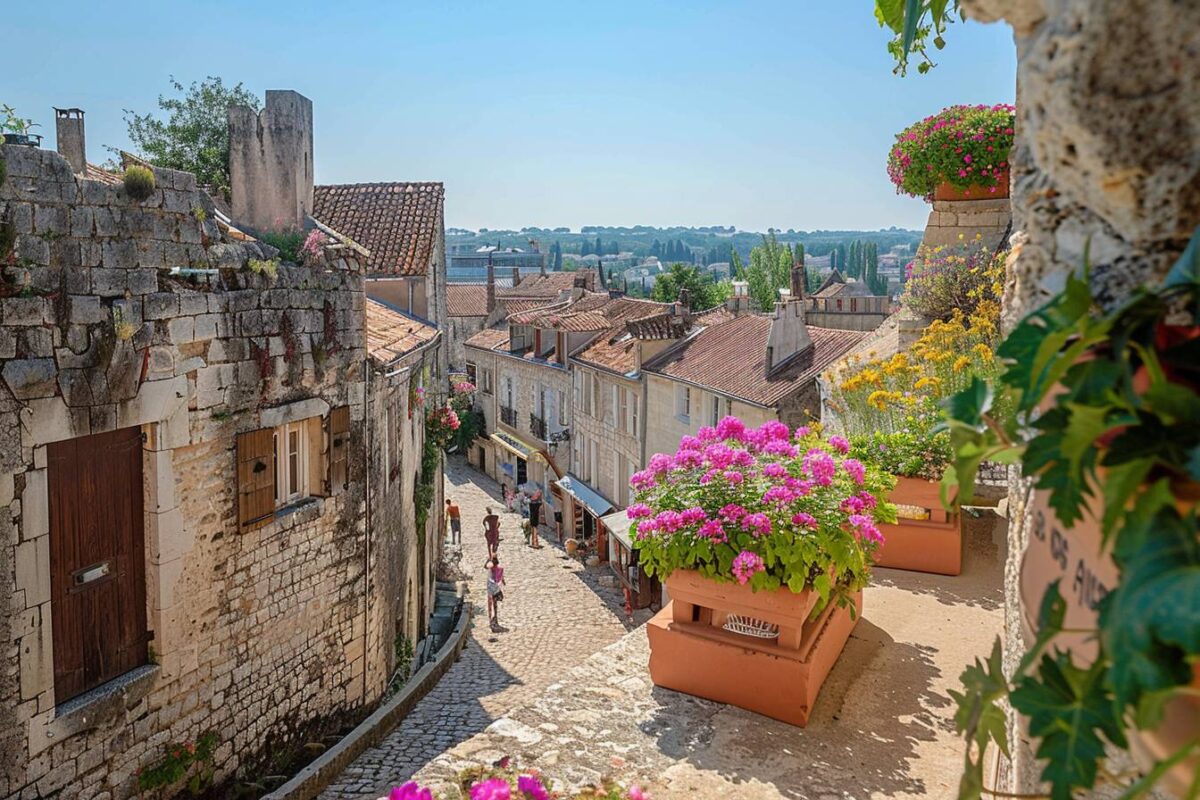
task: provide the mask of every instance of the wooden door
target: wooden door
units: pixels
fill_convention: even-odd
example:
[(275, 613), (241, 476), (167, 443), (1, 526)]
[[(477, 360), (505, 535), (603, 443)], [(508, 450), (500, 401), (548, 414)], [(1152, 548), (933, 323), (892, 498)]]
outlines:
[(143, 664), (147, 661), (142, 446), (141, 430), (135, 427), (51, 444), (47, 449), (50, 508), (50, 547), (52, 586), (52, 613), (56, 703), (63, 702)]

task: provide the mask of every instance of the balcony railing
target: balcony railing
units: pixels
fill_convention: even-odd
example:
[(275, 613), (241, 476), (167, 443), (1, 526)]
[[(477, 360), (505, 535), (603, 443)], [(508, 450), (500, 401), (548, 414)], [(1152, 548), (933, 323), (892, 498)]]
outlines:
[(516, 427), (517, 413), (515, 409), (501, 406), (500, 409), (500, 418), (501, 422), (511, 427)]
[(534, 437), (543, 441), (547, 440), (548, 436), (548, 425), (546, 420), (531, 412), (530, 417), (530, 430)]

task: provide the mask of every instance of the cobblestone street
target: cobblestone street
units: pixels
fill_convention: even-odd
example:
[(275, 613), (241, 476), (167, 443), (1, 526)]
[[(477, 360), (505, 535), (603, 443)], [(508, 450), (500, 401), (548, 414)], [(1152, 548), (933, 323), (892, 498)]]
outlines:
[[(420, 769), (435, 757), (476, 735), (510, 711), (535, 699), (554, 681), (598, 651), (620, 639), (630, 628), (623, 613), (621, 592), (600, 585), (599, 578), (612, 574), (606, 566), (586, 570), (578, 561), (565, 556), (547, 525), (543, 527), (543, 548), (535, 550), (524, 545), (518, 515), (504, 510), (498, 484), (454, 458), (447, 463), (446, 495), (461, 507), (463, 524), (463, 570), (467, 577), (473, 613), (471, 637), (458, 661), (414, 710), (380, 745), (365, 752), (320, 797), (327, 798), (378, 798)], [(502, 630), (494, 633), (489, 628), (486, 606), (486, 548), (480, 524), (488, 505), (502, 516), (500, 553), (507, 585), (499, 614)], [(634, 624), (644, 622), (650, 614), (639, 611)]]

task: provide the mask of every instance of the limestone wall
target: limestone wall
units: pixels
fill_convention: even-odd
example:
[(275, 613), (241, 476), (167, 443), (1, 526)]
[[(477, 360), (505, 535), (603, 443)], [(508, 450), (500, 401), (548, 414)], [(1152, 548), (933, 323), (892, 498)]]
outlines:
[[(1066, 275), (1079, 268), (1089, 242), (1093, 294), (1101, 304), (1113, 305), (1143, 283), (1159, 280), (1178, 257), (1200, 220), (1200, 5), (1167, 0), (963, 0), (968, 13), (984, 22), (1004, 18), (1013, 28), (1018, 52), (1016, 145), (1012, 156), (1014, 228), (1022, 232), (1020, 252), (1010, 270), (1003, 309), (1007, 326), (1062, 288)], [(1026, 512), (1027, 486), (1013, 476), (1010, 488), (1011, 516), (1006, 588), (1007, 631), (1021, 631), (1018, 571), (1029, 528)], [(1035, 792), (1039, 767), (1024, 737), (1017, 740), (1015, 725), (1009, 739), (1016, 744), (1012, 765), (1001, 772), (996, 789)], [(1025, 649), (1018, 633), (1006, 637), (1005, 668), (1011, 671)]]
[(978, 200), (933, 201), (922, 243), (926, 247), (946, 246), (976, 240), (993, 251), (999, 248), (1011, 229), (1012, 217), (1010, 201), (1006, 199), (982, 199)]
[[(586, 483), (619, 507), (624, 507), (621, 489), (628, 476), (617, 474), (617, 454), (623, 457), (631, 473), (642, 468), (642, 445), (645, 422), (645, 399), (640, 381), (623, 379), (605, 371), (595, 369), (572, 362), (572, 370), (580, 373), (583, 381), (590, 381), (595, 376), (599, 377), (601, 403), (588, 414), (583, 412), (580, 398), (567, 395), (573, 406), (573, 441), (583, 437), (591, 441), (598, 451), (597, 473)], [(638, 396), (638, 434), (623, 433), (615, 424), (611, 409), (614, 384)], [(573, 463), (570, 471), (580, 476), (580, 464)], [(577, 458), (579, 452), (572, 441), (572, 462)]]
[[(359, 713), (378, 693), (391, 641), (367, 637), (365, 478), (363, 280), (358, 264), (329, 249), (319, 264), (279, 267), (275, 277), (246, 270), (249, 260), (272, 256), (257, 244), (225, 241), (214, 222), (212, 202), (189, 174), (156, 169), (157, 189), (150, 199), (134, 203), (121, 188), (76, 178), (60, 155), (38, 149), (0, 146), (8, 177), (0, 187), (0, 216), (16, 234), (15, 251), (3, 271), (0, 308), (0, 505), (0, 596), (7, 601), (0, 623), (0, 796), (133, 796), (136, 770), (159, 761), (167, 743), (194, 740), (207, 730), (217, 733), (217, 780), (259, 771), (264, 761)], [(52, 441), (140, 425), (144, 438), (147, 625), (153, 635), (151, 663), (68, 706), (55, 706), (46, 450)], [(349, 490), (289, 506), (264, 527), (244, 532), (237, 523), (236, 433), (327, 414), (337, 406), (350, 406)], [(405, 538), (379, 534), (373, 552), (407, 546)]]

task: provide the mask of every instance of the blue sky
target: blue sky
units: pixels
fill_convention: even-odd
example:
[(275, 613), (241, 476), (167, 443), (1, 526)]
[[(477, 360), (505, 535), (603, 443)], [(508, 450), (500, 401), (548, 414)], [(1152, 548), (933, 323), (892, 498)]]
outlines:
[(255, 90), (292, 87), (314, 100), (317, 182), (436, 180), (445, 182), (447, 225), (464, 227), (620, 225), (735, 225), (746, 230), (922, 227), (928, 210), (922, 201), (896, 196), (885, 172), (886, 153), (894, 134), (912, 121), (954, 103), (1012, 102), (1015, 92), (1015, 52), (1007, 26), (955, 25), (935, 71), (896, 78), (868, 0), (628, 2), (309, 2), (302, 0), (101, 3), (65, 0), (50, 13), (39, 3), (17, 3), (5, 11), (6, 74), (0, 84), (0, 99), (40, 122), (53, 141), (53, 105), (84, 108), (90, 159), (103, 161), (103, 145), (129, 147), (121, 109), (150, 110), (172, 74), (185, 83), (213, 74)]

